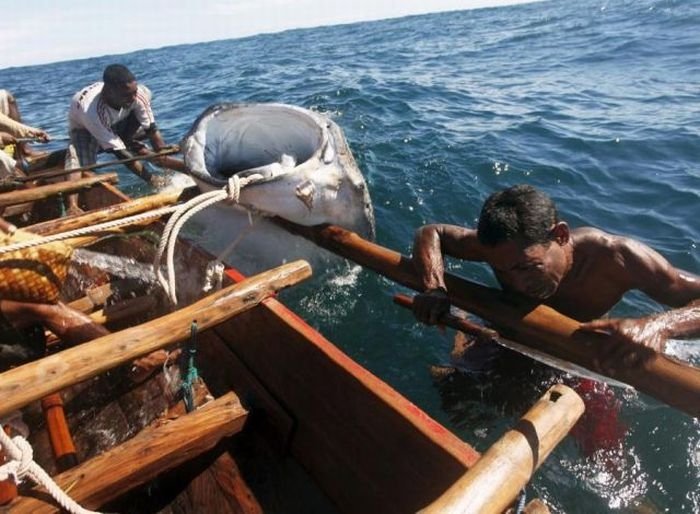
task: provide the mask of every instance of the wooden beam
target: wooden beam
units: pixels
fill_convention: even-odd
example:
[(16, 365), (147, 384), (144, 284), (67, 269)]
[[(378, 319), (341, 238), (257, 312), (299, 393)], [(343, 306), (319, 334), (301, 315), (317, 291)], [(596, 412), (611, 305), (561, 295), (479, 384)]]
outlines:
[[(616, 353), (632, 343), (624, 343), (607, 334), (578, 331), (581, 323), (560, 313), (549, 307), (526, 298), (474, 283), (446, 272), (445, 279), (451, 302), (456, 306), (489, 321), (501, 335), (543, 352), (602, 374), (593, 363), (595, 357), (611, 347), (618, 347)], [(634, 349), (643, 356), (643, 362), (634, 368), (621, 366), (606, 376), (625, 383), (694, 417), (700, 417), (700, 369), (680, 362), (639, 344)], [(304, 227), (275, 217), (277, 223), (291, 232), (311, 240), (320, 246), (415, 290), (422, 290), (422, 285), (410, 258), (371, 242), (348, 230), (332, 225)]]
[[(248, 415), (235, 394), (231, 392), (191, 413), (172, 420), (163, 421), (146, 428), (130, 440), (54, 478), (58, 485), (69, 492), (70, 496), (85, 508), (95, 509), (136, 487), (212, 448), (223, 438), (241, 431)], [(59, 513), (61, 507), (43, 500), (47, 496), (34, 488), (34, 497), (25, 496), (17, 499), (10, 507), (13, 513)]]
[(84, 178), (72, 181), (68, 181), (9, 192), (0, 194), (0, 207), (3, 207), (41, 200), (60, 194), (70, 194), (93, 186), (97, 184), (108, 182), (115, 183), (119, 180), (116, 172), (102, 175)]
[(31, 174), (25, 177), (20, 177), (16, 180), (20, 182), (27, 182), (54, 178), (74, 173), (79, 173), (88, 172), (100, 168), (111, 166), (121, 165), (131, 163), (136, 161), (151, 160), (156, 158), (174, 154), (180, 151), (176, 148), (170, 148), (155, 153), (151, 153), (144, 155), (138, 155), (124, 159), (98, 163), (78, 168), (68, 169), (60, 169), (41, 172)]
[(499, 514), (514, 502), (519, 492), (529, 481), (535, 471), (570, 430), (585, 410), (583, 401), (573, 390), (561, 384), (552, 387), (520, 420), (516, 426), (505, 434), (482, 455), (478, 462), (437, 500), (419, 514)]
[(191, 193), (192, 189), (188, 189), (156, 194), (94, 210), (83, 214), (55, 219), (29, 226), (23, 229), (33, 233), (45, 236), (93, 225), (122, 218), (166, 206), (173, 205)]
[(205, 330), (251, 308), (278, 290), (297, 283), (311, 275), (310, 265), (303, 261), (296, 261), (265, 272), (215, 293), (189, 306), (149, 322), (115, 333), (104, 336), (92, 341), (10, 370), (0, 375), (0, 417), (44, 396), (97, 375), (112, 368), (189, 337), (191, 321), (196, 320), (200, 330)]

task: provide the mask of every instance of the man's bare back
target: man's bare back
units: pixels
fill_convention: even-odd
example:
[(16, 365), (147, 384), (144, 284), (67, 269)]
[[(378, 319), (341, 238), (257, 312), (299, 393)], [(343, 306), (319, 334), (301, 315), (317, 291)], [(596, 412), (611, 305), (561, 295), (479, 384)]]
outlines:
[[(490, 196), (483, 207), (477, 230), (453, 225), (427, 225), (417, 230), (413, 252), (413, 261), (423, 281), (424, 292), (416, 297), (413, 310), (419, 320), (435, 324), (449, 306), (444, 279), (444, 256), (488, 263), (503, 289), (519, 293), (542, 302), (573, 318), (584, 322), (583, 330), (603, 330), (629, 341), (662, 350), (667, 338), (692, 336), (700, 333), (700, 276), (674, 268), (664, 257), (646, 245), (627, 237), (612, 235), (597, 229), (588, 227), (570, 230), (567, 224), (559, 219), (551, 199), (530, 186), (515, 186)], [(652, 299), (675, 309), (637, 319), (597, 319), (606, 314), (627, 291), (640, 290)]]

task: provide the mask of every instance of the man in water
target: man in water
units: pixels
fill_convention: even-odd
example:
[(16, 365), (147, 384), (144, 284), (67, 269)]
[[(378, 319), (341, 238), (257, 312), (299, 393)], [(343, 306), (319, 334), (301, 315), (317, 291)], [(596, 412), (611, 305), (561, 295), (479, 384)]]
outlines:
[[(137, 83), (136, 78), (127, 67), (119, 64), (113, 64), (106, 67), (103, 74), (103, 81), (94, 83), (77, 92), (72, 99), (69, 111), (70, 144), (66, 156), (65, 169), (73, 169), (95, 164), (98, 151), (112, 152), (118, 159), (128, 159), (137, 154), (148, 154), (146, 147), (140, 140), (145, 137), (149, 139), (155, 152), (165, 149), (166, 145), (157, 127), (151, 107), (151, 92), (146, 86)], [(145, 169), (143, 163), (136, 161), (127, 165), (135, 174), (147, 181), (160, 184), (160, 180)], [(69, 210), (75, 212), (77, 208), (77, 195), (72, 195), (69, 200)]]
[[(613, 235), (591, 227), (584, 227), (571, 230), (566, 222), (560, 220), (554, 203), (547, 195), (528, 185), (517, 185), (491, 195), (483, 206), (476, 230), (458, 226), (439, 224), (422, 226), (416, 233), (413, 251), (413, 262), (422, 279), (424, 291), (414, 299), (414, 313), (419, 320), (434, 325), (450, 307), (444, 280), (444, 255), (472, 261), (486, 262), (490, 266), (503, 290), (520, 293), (543, 303), (566, 315), (583, 322), (582, 329), (605, 331), (624, 340), (663, 351), (667, 339), (700, 335), (700, 276), (675, 268), (662, 256), (644, 244), (626, 237)], [(641, 290), (651, 298), (674, 309), (637, 319), (601, 319), (627, 292), (634, 289)]]

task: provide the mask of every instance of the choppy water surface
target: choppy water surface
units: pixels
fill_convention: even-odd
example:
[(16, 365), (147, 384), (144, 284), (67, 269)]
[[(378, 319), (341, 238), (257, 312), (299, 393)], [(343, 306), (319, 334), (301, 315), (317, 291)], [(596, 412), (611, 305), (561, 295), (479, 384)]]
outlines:
[[(0, 70), (0, 86), (14, 91), (27, 121), (58, 135), (66, 135), (66, 110), (72, 93), (99, 77), (104, 66), (116, 60), (127, 64), (154, 92), (154, 107), (161, 127), (169, 141), (179, 141), (199, 113), (216, 101), (281, 101), (315, 109), (331, 115), (344, 130), (354, 154), (366, 176), (376, 208), (379, 243), (408, 253), (414, 229), (426, 222), (474, 223), (484, 197), (498, 188), (525, 181), (543, 189), (555, 198), (565, 219), (575, 226), (588, 225), (634, 236), (656, 248), (677, 266), (700, 273), (700, 125), (700, 3), (664, 0), (585, 0), (578, 2), (555, 1), (494, 9), (448, 13), (137, 52), (123, 56)], [(480, 450), (486, 448), (556, 379), (549, 370), (525, 362), (479, 375), (432, 379), (428, 367), (448, 363), (453, 336), (415, 324), (410, 314), (390, 302), (396, 286), (370, 273), (335, 263), (329, 273), (318, 270), (315, 282), (286, 295), (296, 310), (338, 345)], [(700, 423), (641, 394), (581, 386), (593, 399), (589, 409), (596, 418), (562, 443), (540, 470), (527, 495), (544, 497), (558, 512), (700, 512)], [(624, 315), (640, 315), (661, 308), (639, 295), (629, 295), (614, 312)], [(491, 285), (493, 277), (482, 267), (453, 262), (450, 269)], [(145, 190), (126, 172), (121, 184), (136, 194)]]

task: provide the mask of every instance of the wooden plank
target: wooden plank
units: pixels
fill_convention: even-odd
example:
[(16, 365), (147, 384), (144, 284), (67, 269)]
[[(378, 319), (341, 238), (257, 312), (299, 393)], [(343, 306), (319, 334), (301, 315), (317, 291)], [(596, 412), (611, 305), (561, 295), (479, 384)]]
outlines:
[(213, 478), (227, 497), (236, 499), (237, 504), (236, 514), (262, 514), (263, 510), (248, 485), (243, 478), (236, 462), (228, 453), (222, 453), (216, 460), (209, 469)]
[(173, 191), (143, 197), (94, 210), (82, 214), (50, 220), (25, 227), (26, 231), (45, 236), (119, 219), (176, 203), (191, 192)]
[[(132, 439), (109, 451), (55, 477), (55, 481), (64, 489), (71, 487), (70, 495), (85, 508), (94, 509), (134, 488), (151, 480), (166, 471), (213, 447), (224, 437), (230, 436), (241, 430), (248, 415), (233, 392), (222, 397), (207, 404), (190, 414), (146, 428)], [(11, 507), (13, 513), (51, 513), (61, 511), (57, 506), (36, 498), (24, 497), (15, 501)]]
[(85, 294), (85, 296), (69, 303), (68, 306), (83, 313), (88, 313), (103, 305), (113, 292), (113, 287), (111, 282), (88, 290)]
[(478, 460), (478, 453), (385, 383), (355, 362), (273, 297), (257, 307), (214, 329), (275, 398), (295, 416), (296, 426), (292, 437), (290, 451), (338, 507), (344, 512), (414, 512), (436, 498)]
[[(633, 343), (624, 343), (606, 334), (579, 331), (581, 323), (558, 312), (546, 305), (537, 303), (523, 296), (508, 293), (474, 283), (446, 272), (445, 279), (451, 303), (488, 321), (504, 336), (541, 351), (600, 373), (593, 360), (604, 351), (620, 352)], [(700, 417), (700, 369), (680, 362), (640, 345), (635, 345), (635, 351), (643, 357), (643, 363), (637, 367), (620, 366), (608, 375), (695, 417)], [(421, 282), (413, 266), (410, 258), (366, 240), (352, 232), (337, 226), (302, 227), (284, 220), (275, 219), (279, 224), (294, 233), (310, 239), (320, 246), (415, 290), (422, 290)]]
[(420, 512), (420, 514), (500, 514), (511, 505), (537, 469), (561, 440), (565, 437), (584, 411), (584, 401), (569, 387), (559, 384), (549, 389), (521, 419), (515, 427), (507, 432), (485, 452), (476, 464), (438, 499)]
[(0, 193), (0, 207), (14, 205), (41, 200), (60, 194), (68, 194), (77, 192), (103, 182), (118, 182), (118, 176), (115, 172), (97, 176), (84, 178), (72, 181), (57, 183), (4, 193)]
[(95, 340), (10, 370), (0, 375), (0, 397), (4, 399), (0, 407), (0, 415), (6, 414), (46, 395), (87, 379), (114, 367), (187, 338), (190, 334), (191, 321), (196, 320), (201, 331), (209, 328), (256, 305), (275, 291), (294, 284), (310, 276), (310, 266), (305, 261), (296, 261), (265, 272), (213, 294), (189, 306), (149, 322), (115, 333), (104, 336)]

